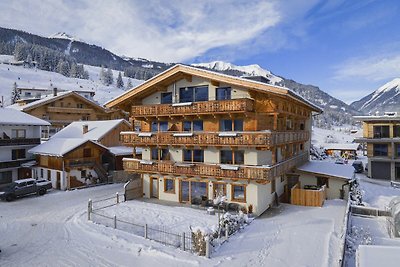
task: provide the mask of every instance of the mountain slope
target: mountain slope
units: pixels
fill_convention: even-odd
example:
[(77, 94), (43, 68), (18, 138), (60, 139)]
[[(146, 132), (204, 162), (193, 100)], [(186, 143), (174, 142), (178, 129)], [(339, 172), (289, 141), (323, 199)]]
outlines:
[(372, 93), (366, 96), (360, 100), (356, 101), (351, 104), (352, 107), (366, 114), (373, 114), (377, 112), (382, 113), (388, 111), (400, 112), (400, 78), (396, 78), (391, 81), (385, 84)]
[(319, 106), (325, 110), (323, 114), (316, 117), (314, 120), (317, 126), (328, 128), (335, 125), (352, 124), (353, 121), (352, 116), (361, 114), (359, 111), (340, 100), (335, 98), (334, 97), (319, 89), (319, 87), (311, 85), (306, 85), (296, 82), (296, 81), (275, 75), (269, 70), (262, 69), (259, 65), (237, 66), (230, 63), (219, 61), (215, 61), (207, 63), (201, 63), (193, 64), (193, 66), (204, 68), (223, 73), (236, 76), (265, 76), (270, 82), (272, 84), (286, 87), (294, 91), (306, 99)]
[[(0, 51), (0, 54), (7, 54), (12, 55), (15, 45), (19, 42), (41, 45), (48, 48), (62, 52), (76, 59), (78, 63), (95, 66), (101, 66), (110, 67), (111, 69), (123, 71), (128, 68), (133, 68), (132, 71), (136, 79), (146, 79), (157, 74), (166, 69), (171, 65), (169, 64), (151, 61), (143, 59), (138, 59), (125, 57), (121, 57), (99, 46), (88, 44), (75, 37), (63, 32), (57, 33), (48, 38), (32, 34), (18, 30), (3, 28), (0, 27), (0, 42), (8, 46), (7, 51)], [(139, 71), (139, 69), (144, 69), (147, 71)]]

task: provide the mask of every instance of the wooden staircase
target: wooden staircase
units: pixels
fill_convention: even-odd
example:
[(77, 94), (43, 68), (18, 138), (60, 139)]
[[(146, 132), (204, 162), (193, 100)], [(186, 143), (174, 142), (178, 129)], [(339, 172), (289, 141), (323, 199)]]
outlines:
[(106, 170), (105, 170), (103, 166), (98, 163), (95, 163), (93, 167), (98, 176), (99, 180), (100, 178), (100, 183), (108, 182), (108, 174)]

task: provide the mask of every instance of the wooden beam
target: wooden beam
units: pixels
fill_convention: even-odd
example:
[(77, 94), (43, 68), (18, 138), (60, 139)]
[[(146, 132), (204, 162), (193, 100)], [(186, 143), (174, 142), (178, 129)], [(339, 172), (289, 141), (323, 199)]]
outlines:
[(211, 80), (210, 83), (214, 86), (219, 87), (220, 86), (220, 82), (219, 82), (215, 80)]

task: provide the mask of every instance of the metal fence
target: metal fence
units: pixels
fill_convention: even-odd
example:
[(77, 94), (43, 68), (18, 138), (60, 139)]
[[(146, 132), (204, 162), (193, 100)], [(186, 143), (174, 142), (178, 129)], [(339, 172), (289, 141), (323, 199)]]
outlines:
[(117, 216), (112, 216), (102, 213), (103, 209), (116, 205), (120, 203), (120, 199), (124, 199), (124, 195), (116, 193), (116, 196), (98, 200), (89, 200), (88, 205), (88, 220), (109, 227), (120, 230), (158, 242), (167, 245), (183, 249), (181, 250), (194, 252), (192, 248), (192, 232), (185, 232), (179, 233), (170, 231), (164, 226), (143, 224), (129, 220), (129, 221), (117, 218)]

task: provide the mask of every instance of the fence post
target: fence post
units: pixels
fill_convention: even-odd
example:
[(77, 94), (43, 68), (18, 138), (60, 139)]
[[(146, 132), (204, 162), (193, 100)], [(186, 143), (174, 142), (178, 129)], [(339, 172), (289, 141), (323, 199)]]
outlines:
[(147, 239), (148, 237), (148, 228), (146, 223), (144, 226), (144, 238)]
[(184, 252), (185, 250), (185, 232), (183, 232), (181, 238), (181, 248)]
[(117, 227), (117, 218), (115, 214), (114, 216), (114, 229), (118, 228)]
[(206, 244), (206, 252), (205, 254), (206, 258), (210, 258), (210, 242), (208, 238), (205, 240)]
[(90, 198), (88, 201), (88, 212), (87, 210), (88, 215), (88, 219), (90, 222), (91, 218), (92, 206), (92, 201)]
[(229, 225), (226, 225), (225, 236), (226, 240), (228, 240), (229, 236)]
[(116, 192), (116, 202), (118, 205), (119, 201), (119, 194), (120, 193)]

